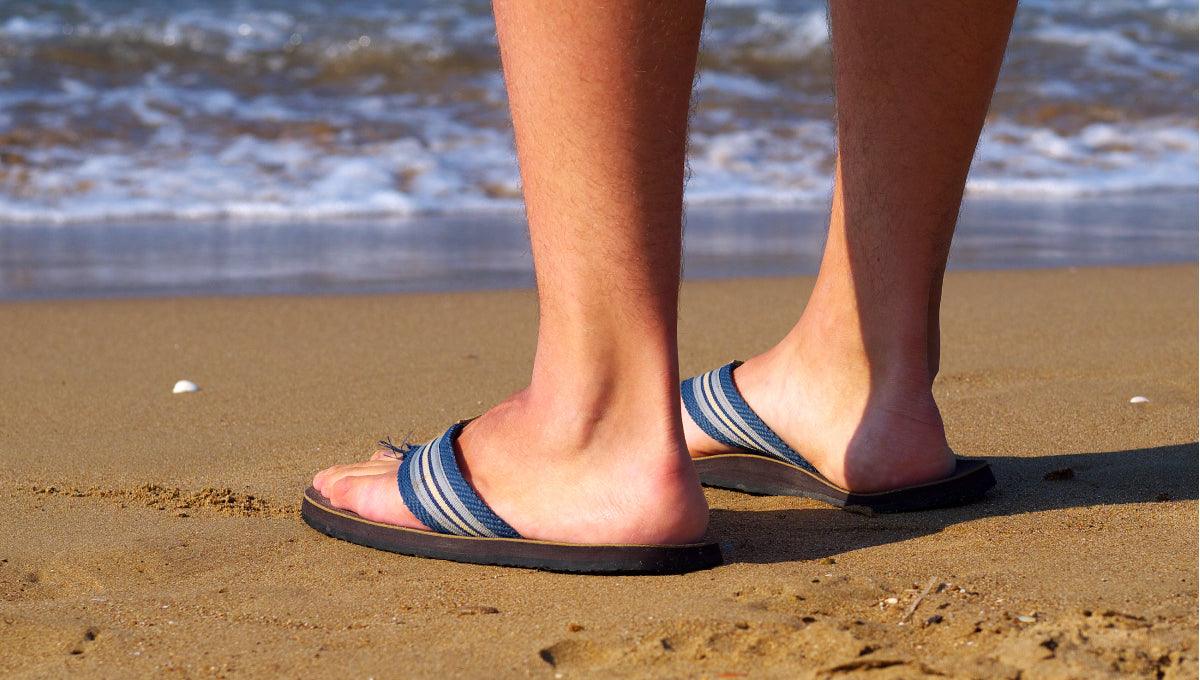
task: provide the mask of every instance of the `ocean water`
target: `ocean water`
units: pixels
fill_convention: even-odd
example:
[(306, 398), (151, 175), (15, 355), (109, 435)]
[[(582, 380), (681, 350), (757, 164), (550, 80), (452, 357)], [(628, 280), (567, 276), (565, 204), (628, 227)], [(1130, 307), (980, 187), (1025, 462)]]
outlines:
[[(0, 224), (0, 300), (88, 297), (156, 297), (170, 295), (311, 294), (432, 291), (531, 287), (533, 283), (530, 249), (522, 216), (517, 211), (482, 211), (387, 218), (284, 221), (207, 220), (70, 222), (48, 228), (39, 224)], [(949, 263), (952, 269), (1032, 268), (1194, 262), (1198, 247), (1196, 196), (1173, 193), (1129, 196), (1040, 199), (973, 197), (964, 206)], [(816, 273), (828, 214), (826, 207), (713, 205), (689, 209), (684, 239), (684, 275), (688, 278), (760, 277)]]
[[(35, 226), (138, 224), (160, 229), (187, 223), (332, 224), (433, 215), (453, 218), (518, 211), (520, 189), (488, 2), (420, 0), (0, 0), (0, 224)], [(1023, 4), (968, 189), (973, 198), (1045, 201), (1197, 191), (1197, 15), (1195, 2), (1180, 0), (1027, 0)], [(689, 206), (722, 210), (735, 206), (806, 210), (822, 205), (828, 198), (833, 151), (829, 42), (823, 3), (803, 0), (711, 0), (705, 32), (692, 136)]]

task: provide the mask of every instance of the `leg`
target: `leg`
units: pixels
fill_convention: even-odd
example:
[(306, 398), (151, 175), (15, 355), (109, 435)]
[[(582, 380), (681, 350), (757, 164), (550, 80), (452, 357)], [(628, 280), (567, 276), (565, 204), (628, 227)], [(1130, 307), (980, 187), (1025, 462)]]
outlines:
[[(707, 508), (684, 443), (680, 422), (676, 346), (676, 305), (680, 266), (682, 197), (687, 118), (704, 2), (663, 3), (650, 0), (622, 0), (603, 4), (495, 0), (495, 11), (523, 181), (538, 287), (540, 322), (531, 384), (471, 423), (460, 438), (460, 460), (468, 479), (493, 509), (525, 537), (572, 542), (688, 542), (701, 536), (707, 523)], [(313, 485), (334, 503), (377, 521), (424, 528), (402, 503), (395, 481), (397, 463), (377, 455), (369, 462), (319, 472)]]
[[(800, 320), (778, 345), (742, 365), (734, 374), (740, 390), (763, 419), (832, 481), (857, 492), (884, 490), (940, 478), (953, 468), (941, 418), (932, 394), (932, 380), (938, 369), (941, 281), (967, 174), (999, 70), (1016, 2), (966, 3), (952, 1), (860, 2), (830, 1), (837, 95), (839, 157), (828, 239), (815, 289)], [(686, 433), (693, 456), (717, 453), (724, 448), (689, 422)]]

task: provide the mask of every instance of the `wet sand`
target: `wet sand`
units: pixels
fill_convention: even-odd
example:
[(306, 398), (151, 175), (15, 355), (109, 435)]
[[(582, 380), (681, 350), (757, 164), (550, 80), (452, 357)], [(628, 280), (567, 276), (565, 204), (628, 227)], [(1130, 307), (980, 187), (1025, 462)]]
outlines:
[[(948, 278), (944, 315), (945, 357), (936, 392), (958, 452), (992, 458), (1001, 484), (984, 503), (953, 510), (871, 517), (836, 511), (812, 502), (711, 491), (712, 536), (725, 544), (727, 566), (679, 577), (587, 577), (463, 565), (396, 556), (327, 539), (301, 524), (299, 496), (313, 470), (366, 455), (383, 435), (427, 437), (520, 387), (529, 370), (536, 310), (529, 291), (374, 296), (35, 302), (0, 304), (0, 513), (0, 673), (7, 677), (96, 676), (596, 677), (1197, 677), (1197, 267), (1147, 268), (954, 273)], [(695, 372), (761, 349), (787, 328), (811, 287), (809, 278), (686, 283), (680, 317), (683, 371)], [(181, 377), (201, 385), (196, 394), (170, 394)]]

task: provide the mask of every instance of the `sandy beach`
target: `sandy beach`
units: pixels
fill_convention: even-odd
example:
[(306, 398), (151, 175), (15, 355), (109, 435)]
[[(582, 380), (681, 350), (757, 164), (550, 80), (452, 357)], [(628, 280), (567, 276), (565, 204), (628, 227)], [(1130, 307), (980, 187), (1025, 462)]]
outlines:
[[(871, 517), (833, 510), (813, 502), (709, 490), (712, 537), (724, 544), (726, 566), (685, 576), (589, 577), (462, 565), (390, 555), (326, 538), (299, 521), (299, 496), (314, 470), (368, 455), (382, 436), (425, 438), (520, 388), (530, 369), (536, 313), (532, 291), (354, 296), (26, 302), (0, 304), (0, 513), (0, 673), (7, 677), (103, 676), (254, 677), (871, 677), (1197, 677), (1197, 267), (1167, 267), (951, 273), (945, 286), (943, 370), (935, 389), (957, 452), (991, 458), (1000, 484), (985, 502), (953, 510)], [(685, 283), (681, 313), (681, 360), (686, 375), (762, 350), (792, 323), (811, 287), (811, 279), (750, 279)], [(202, 387), (198, 394), (171, 394), (174, 381), (187, 378)]]

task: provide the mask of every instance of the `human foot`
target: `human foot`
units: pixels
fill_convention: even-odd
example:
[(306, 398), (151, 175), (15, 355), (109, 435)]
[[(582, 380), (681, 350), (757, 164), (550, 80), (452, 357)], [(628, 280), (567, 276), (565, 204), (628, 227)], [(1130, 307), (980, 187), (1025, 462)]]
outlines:
[[(931, 379), (908, 378), (899, 372), (873, 383), (864, 353), (838, 350), (836, 341), (813, 346), (797, 340), (794, 334), (774, 348), (743, 363), (733, 373), (737, 392), (769, 427), (832, 483), (850, 491), (865, 493), (894, 490), (945, 478), (955, 470), (955, 458), (947, 446), (941, 417), (931, 391)], [(684, 431), (691, 455), (696, 459), (739, 450), (710, 436), (685, 414)]]
[[(698, 480), (681, 442), (652, 419), (633, 420), (612, 409), (583, 411), (566, 408), (562, 399), (546, 398), (531, 388), (516, 394), (468, 424), (459, 439), (458, 461), (466, 479), (496, 514), (525, 538), (572, 543), (684, 544), (694, 541), (704, 533), (707, 522), (707, 507)], [(397, 486), (398, 461), (382, 450), (366, 462), (331, 467), (317, 474), (312, 485), (337, 508), (348, 509), (372, 521), (418, 529), (428, 529), (403, 502)], [(579, 416), (587, 412), (600, 414), (592, 418)]]

